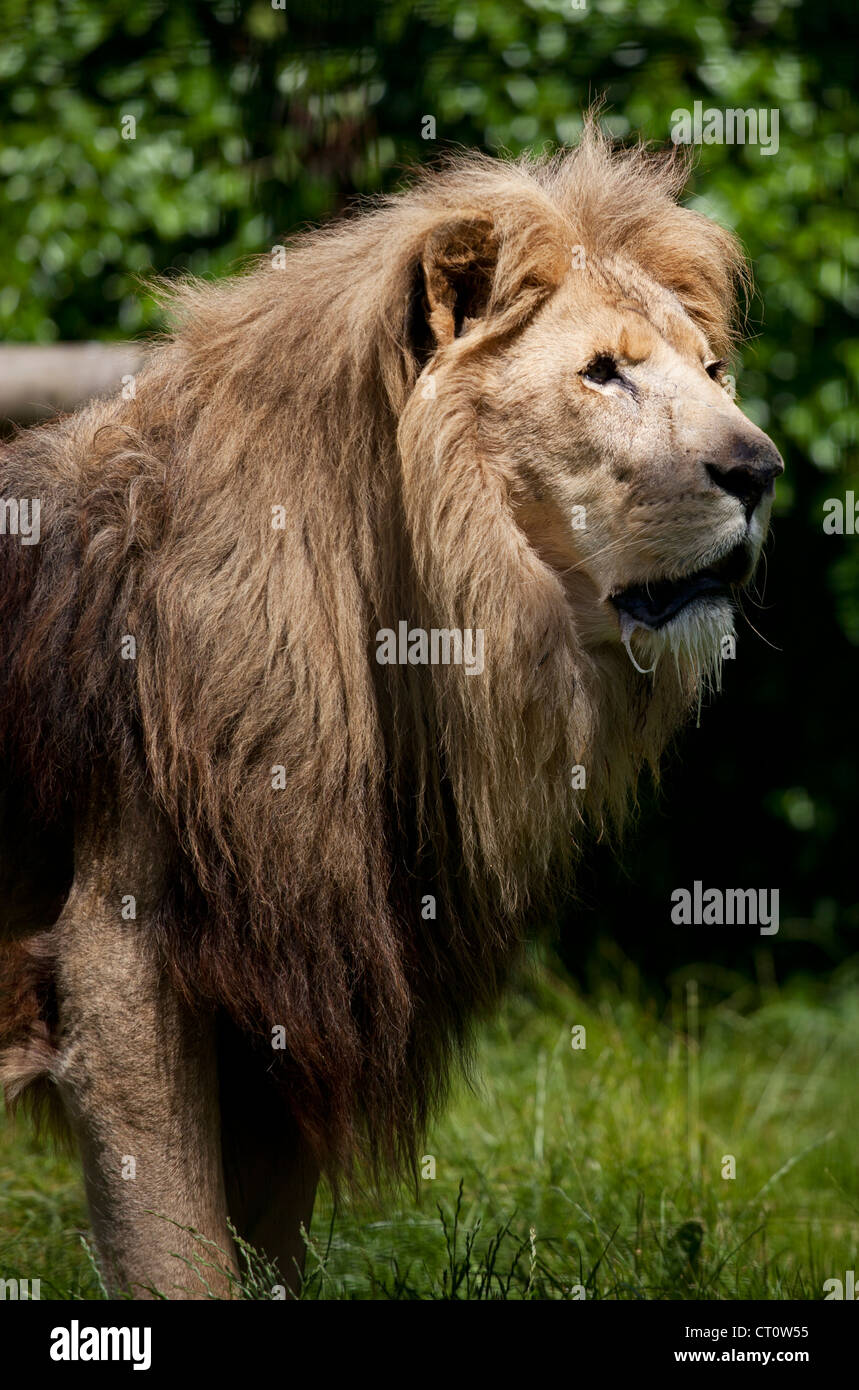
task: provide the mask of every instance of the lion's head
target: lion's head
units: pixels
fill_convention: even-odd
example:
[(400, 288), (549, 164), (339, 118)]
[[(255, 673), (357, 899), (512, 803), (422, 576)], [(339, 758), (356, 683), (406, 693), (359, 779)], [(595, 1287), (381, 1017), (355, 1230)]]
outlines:
[(493, 367), (485, 425), (488, 448), (507, 457), (515, 516), (534, 547), (561, 574), (585, 645), (592, 648), (626, 639), (638, 628), (651, 666), (666, 644), (697, 659), (718, 660), (722, 638), (732, 630), (733, 593), (750, 579), (760, 554), (781, 459), (771, 441), (740, 412), (722, 382), (726, 364), (676, 296), (629, 260), (595, 258), (593, 263), (569, 272), (561, 287)]
[[(631, 636), (651, 670), (667, 646), (701, 675), (718, 667), (724, 637), (733, 633), (734, 600), (755, 571), (767, 530), (775, 480), (784, 467), (775, 445), (737, 407), (727, 372), (736, 279), (744, 278), (739, 250), (731, 235), (673, 201), (682, 174), (669, 161), (660, 165), (638, 150), (613, 156), (592, 126), (572, 159), (531, 170), (532, 187), (518, 216), (512, 179), (509, 205), (440, 227), (424, 255), (428, 317), (437, 341), (410, 410), (423, 408), (437, 429), (445, 394), (469, 389), (475, 436), (486, 467), (505, 482), (511, 515), (533, 549), (561, 578), (582, 644), (591, 652), (623, 640), (637, 669)], [(528, 308), (512, 333), (505, 321), (515, 309), (515, 294), (498, 294), (496, 284), (503, 243), (514, 238), (535, 258), (518, 289)], [(538, 189), (551, 207), (534, 208)], [(541, 278), (545, 296), (534, 308)]]

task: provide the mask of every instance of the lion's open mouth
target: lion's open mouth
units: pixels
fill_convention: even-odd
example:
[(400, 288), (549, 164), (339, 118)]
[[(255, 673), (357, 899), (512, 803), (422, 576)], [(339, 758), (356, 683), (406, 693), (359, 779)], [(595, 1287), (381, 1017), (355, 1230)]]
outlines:
[(612, 595), (611, 601), (620, 613), (653, 630), (658, 630), (676, 616), (680, 611), (699, 599), (730, 596), (731, 589), (748, 581), (751, 567), (750, 551), (741, 543), (714, 565), (695, 571), (676, 580), (663, 580), (630, 586)]

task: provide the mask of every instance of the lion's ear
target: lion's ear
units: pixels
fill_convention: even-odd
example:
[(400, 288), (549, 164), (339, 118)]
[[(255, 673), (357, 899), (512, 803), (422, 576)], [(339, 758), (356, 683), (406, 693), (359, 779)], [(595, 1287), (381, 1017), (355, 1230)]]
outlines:
[(475, 216), (450, 221), (434, 229), (425, 245), (422, 262), (426, 316), (435, 347), (444, 346), (461, 334), (471, 321), (483, 317), (489, 303), (498, 251), (498, 244), (491, 221), (486, 217)]

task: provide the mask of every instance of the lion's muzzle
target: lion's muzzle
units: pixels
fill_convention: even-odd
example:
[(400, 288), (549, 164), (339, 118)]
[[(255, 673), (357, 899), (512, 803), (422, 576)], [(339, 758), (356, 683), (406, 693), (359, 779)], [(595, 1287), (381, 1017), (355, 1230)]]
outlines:
[(721, 448), (701, 462), (714, 485), (741, 501), (748, 522), (764, 497), (772, 495), (775, 480), (784, 470), (784, 463), (774, 444), (763, 432), (750, 425), (746, 431), (729, 435)]

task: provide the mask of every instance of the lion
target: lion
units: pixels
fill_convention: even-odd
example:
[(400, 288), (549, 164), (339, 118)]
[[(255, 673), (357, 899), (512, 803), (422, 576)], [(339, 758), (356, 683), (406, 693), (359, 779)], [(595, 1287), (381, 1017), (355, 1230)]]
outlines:
[[(570, 883), (588, 832), (620, 825), (642, 770), (651, 768), (718, 671), (738, 599), (761, 554), (781, 459), (772, 441), (742, 414), (723, 380), (746, 268), (735, 236), (679, 202), (688, 171), (679, 156), (613, 147), (591, 119), (577, 148), (532, 160), (458, 155), (356, 216), (299, 236), (285, 254), (216, 284), (187, 280), (164, 288), (170, 325), (125, 399), (109, 399), (17, 436), (0, 454), (1, 497), (40, 500), (39, 544), (4, 534), (0, 588), (0, 727), (5, 760), (3, 1074), (11, 1101), (28, 1089), (56, 1106), (80, 1149), (98, 1259), (110, 1291), (226, 1298), (237, 1285), (231, 1224), (296, 1282), (319, 1175), (349, 1187), (413, 1173), (427, 1124), (521, 961), (527, 936)], [(223, 1253), (223, 1269), (194, 1276), (198, 1234)]]

